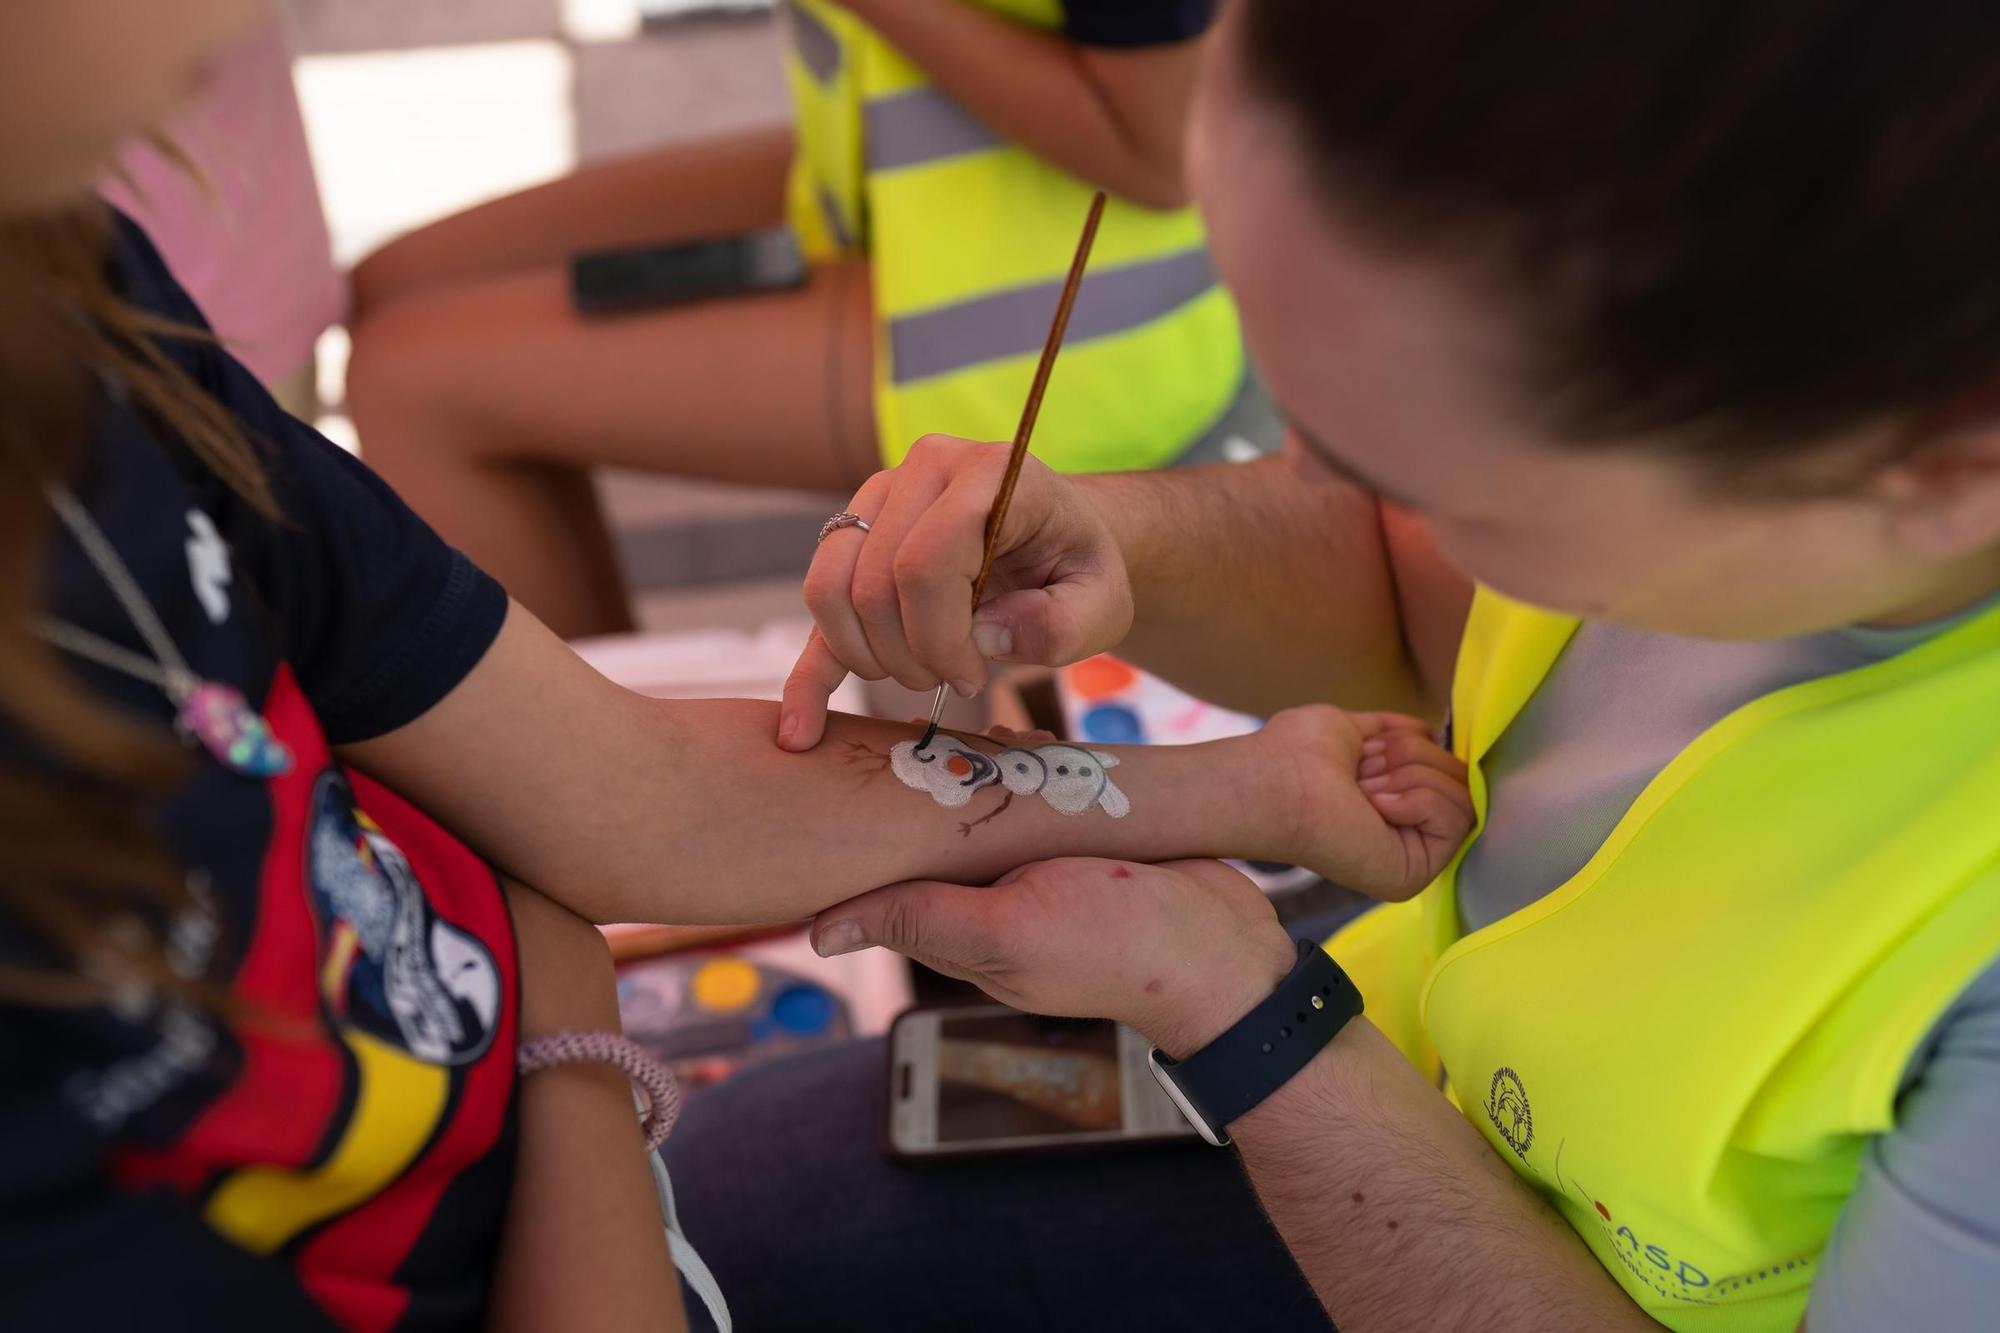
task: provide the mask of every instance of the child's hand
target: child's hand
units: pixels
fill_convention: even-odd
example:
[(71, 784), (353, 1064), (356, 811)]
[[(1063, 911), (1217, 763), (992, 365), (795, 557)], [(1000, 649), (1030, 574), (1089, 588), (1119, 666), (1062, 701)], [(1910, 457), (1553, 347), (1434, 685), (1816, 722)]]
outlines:
[(1266, 761), (1276, 766), (1294, 830), (1291, 859), (1331, 880), (1376, 898), (1398, 902), (1417, 893), (1443, 870), (1471, 829), (1474, 817), (1464, 764), (1431, 740), (1428, 725), (1419, 719), (1392, 713), (1353, 713), (1323, 704), (1287, 710), (1273, 717), (1261, 733)]

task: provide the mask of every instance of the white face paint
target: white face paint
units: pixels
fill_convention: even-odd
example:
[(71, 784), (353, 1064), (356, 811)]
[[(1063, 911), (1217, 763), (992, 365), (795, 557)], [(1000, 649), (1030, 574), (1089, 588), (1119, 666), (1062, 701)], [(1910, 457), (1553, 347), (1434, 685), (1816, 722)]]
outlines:
[(918, 753), (915, 741), (906, 741), (893, 746), (890, 753), (891, 770), (906, 786), (930, 793), (938, 804), (950, 808), (964, 807), (978, 791), (998, 780), (994, 763), (988, 756), (950, 737), (938, 736), (925, 751)]
[(898, 778), (911, 788), (928, 792), (942, 807), (965, 807), (979, 790), (998, 784), (1016, 796), (1038, 795), (1057, 812), (1075, 815), (1097, 806), (1116, 819), (1130, 812), (1130, 799), (1111, 781), (1107, 770), (1120, 762), (1115, 756), (1067, 744), (1050, 744), (1032, 750), (1010, 747), (990, 756), (953, 738), (939, 736), (926, 751), (919, 753), (914, 741), (901, 742), (890, 749), (890, 767)]
[(1048, 779), (1049, 768), (1039, 755), (1031, 751), (1009, 748), (997, 760), (1003, 785), (1016, 795), (1032, 795), (1042, 790)]
[(1129, 811), (1129, 800), (1110, 781), (1107, 769), (1118, 762), (1116, 757), (1069, 745), (1046, 745), (1038, 748), (1033, 754), (1045, 765), (1046, 778), (1039, 792), (1046, 803), (1061, 813), (1078, 814), (1100, 804), (1115, 817), (1121, 817)]

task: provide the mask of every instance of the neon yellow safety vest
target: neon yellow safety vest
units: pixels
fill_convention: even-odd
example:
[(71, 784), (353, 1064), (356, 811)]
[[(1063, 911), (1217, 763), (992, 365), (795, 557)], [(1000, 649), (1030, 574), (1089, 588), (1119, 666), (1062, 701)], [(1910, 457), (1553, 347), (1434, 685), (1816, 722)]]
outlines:
[[(870, 262), (877, 332), (875, 408), (883, 457), (892, 465), (926, 432), (989, 440), (1011, 438), (1087, 209), (1092, 188), (1000, 137), (956, 104), (874, 29), (829, 0), (790, 0), (788, 74), (795, 104), (797, 147), (790, 184), (790, 219), (810, 257), (866, 256)], [(1202, 227), (1192, 210), (1158, 212), (1113, 199), (1107, 209), (1060, 361), (1036, 428), (1036, 454), (1063, 471), (1134, 469), (1164, 464), (1193, 443), (1225, 412), (1243, 380), (1244, 356), (1233, 304), (1210, 270)], [(1005, 17), (1040, 28), (1060, 25), (1061, 0), (979, 0)]]
[[(1453, 868), (1414, 901), (1368, 913), (1327, 945), (1361, 984), (1371, 1017), (1433, 1078), (1446, 1071), (1456, 1100), (1502, 1158), (1551, 1200), (1614, 1277), (1651, 1316), (1674, 1330), (1791, 1332), (1803, 1316), (1817, 1260), (1854, 1185), (1865, 1141), (1892, 1128), (1897, 1087), (1914, 1049), (1955, 996), (2000, 954), (2000, 610), (1881, 663), (1777, 691), (1741, 707), (1696, 739), (1645, 788), (1593, 858), (1572, 879), (1532, 905), (1461, 939)], [(1578, 623), (1480, 591), (1468, 623), (1454, 688), (1454, 737), (1483, 823), (1488, 795), (1479, 762), (1545, 678)]]

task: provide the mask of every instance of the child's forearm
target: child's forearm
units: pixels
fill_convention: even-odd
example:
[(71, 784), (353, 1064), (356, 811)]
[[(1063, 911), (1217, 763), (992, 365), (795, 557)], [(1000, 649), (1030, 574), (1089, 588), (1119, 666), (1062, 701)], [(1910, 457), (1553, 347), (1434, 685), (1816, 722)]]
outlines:
[(1130, 802), (1130, 813), (1114, 818), (1102, 793), (1083, 801), (1078, 792), (1107, 775), (1052, 770), (1102, 766), (1095, 760), (1022, 761), (1028, 772), (991, 773), (961, 806), (941, 805), (936, 789), (910, 787), (891, 768), (891, 747), (916, 738), (917, 728), (842, 717), (814, 751), (782, 752), (775, 746), (776, 704), (741, 701), (663, 702), (640, 697), (604, 679), (518, 606), (477, 668), (442, 701), (413, 723), (340, 752), (433, 815), (496, 864), (578, 913), (599, 921), (742, 922), (797, 918), (882, 884), (922, 875), (977, 883), (1028, 861), (1072, 854), (1148, 859), (1220, 854), (1286, 860), (1284, 794), (1297, 777), (1262, 757), (1285, 752), (1258, 737), (1197, 747), (1120, 750), (1108, 782)]
[(691, 788), (685, 796), (700, 834), (682, 846), (687, 871), (670, 884), (639, 888), (641, 899), (729, 919), (756, 912), (801, 915), (885, 882), (950, 875), (975, 883), (1032, 860), (1071, 855), (1153, 860), (1198, 856), (1282, 857), (1283, 820), (1272, 790), (1276, 775), (1259, 769), (1259, 749), (1251, 738), (1185, 747), (1014, 746), (941, 734), (923, 754), (914, 753), (915, 727), (845, 717), (834, 719), (827, 740), (809, 754), (786, 754), (770, 744), (776, 709), (763, 703), (713, 701), (675, 706), (670, 722), (688, 753), (713, 756), (716, 782)]
[[(910, 753), (920, 728), (847, 717), (834, 718), (824, 743), (804, 755), (774, 747), (775, 705), (717, 700), (644, 704), (623, 780), (602, 782), (594, 824), (566, 835), (599, 848), (600, 874), (566, 893), (573, 906), (602, 920), (755, 921), (797, 918), (881, 884), (919, 877), (979, 883), (1031, 860), (1074, 855), (1153, 860), (1198, 856), (1282, 857), (1286, 828), (1272, 789), (1278, 775), (1259, 771), (1257, 745), (1248, 739), (1185, 747), (1015, 747), (941, 734), (922, 758)], [(966, 751), (1001, 759), (1005, 771), (941, 772), (947, 766), (976, 769)], [(927, 785), (909, 786), (898, 767)]]

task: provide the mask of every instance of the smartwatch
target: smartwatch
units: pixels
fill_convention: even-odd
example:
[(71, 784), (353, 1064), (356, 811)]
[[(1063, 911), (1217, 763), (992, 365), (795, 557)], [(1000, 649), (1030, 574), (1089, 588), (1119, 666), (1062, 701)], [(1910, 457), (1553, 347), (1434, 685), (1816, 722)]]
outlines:
[(1316, 942), (1299, 939), (1297, 964), (1271, 995), (1204, 1048), (1178, 1062), (1154, 1047), (1147, 1058), (1153, 1077), (1200, 1136), (1215, 1147), (1230, 1144), (1227, 1126), (1263, 1101), (1305, 1067), (1364, 1008), (1361, 995), (1349, 977)]

